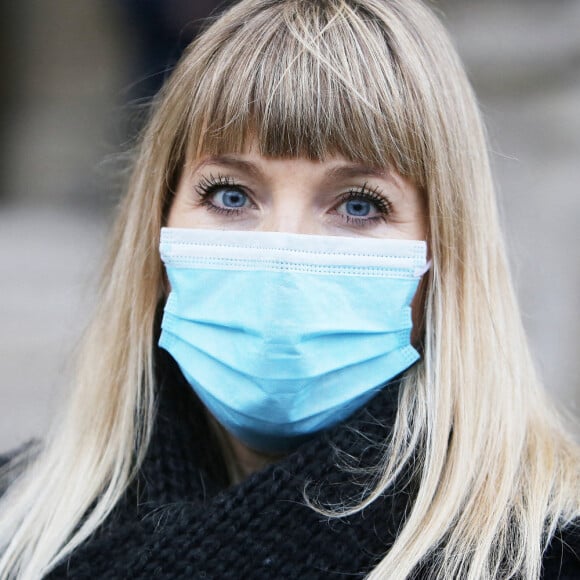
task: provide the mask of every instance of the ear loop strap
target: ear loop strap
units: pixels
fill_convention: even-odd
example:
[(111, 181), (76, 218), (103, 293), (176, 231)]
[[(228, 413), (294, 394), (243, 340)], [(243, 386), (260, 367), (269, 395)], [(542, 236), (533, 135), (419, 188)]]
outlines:
[(419, 268), (415, 269), (414, 273), (415, 277), (421, 277), (431, 268), (432, 264), (432, 260), (430, 258), (422, 268)]

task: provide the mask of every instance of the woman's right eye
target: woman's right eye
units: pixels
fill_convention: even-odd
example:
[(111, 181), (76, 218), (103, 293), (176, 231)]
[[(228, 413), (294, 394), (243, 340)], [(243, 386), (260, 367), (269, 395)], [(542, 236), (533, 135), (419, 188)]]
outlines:
[(235, 188), (228, 187), (219, 189), (209, 197), (217, 208), (218, 207), (225, 209), (239, 209), (245, 207), (248, 202), (248, 198), (246, 194)]
[(211, 210), (223, 213), (236, 213), (247, 207), (251, 206), (250, 199), (241, 186), (236, 184), (228, 178), (222, 177), (214, 178), (213, 176), (209, 178), (203, 178), (196, 188), (197, 192), (201, 198), (201, 205)]

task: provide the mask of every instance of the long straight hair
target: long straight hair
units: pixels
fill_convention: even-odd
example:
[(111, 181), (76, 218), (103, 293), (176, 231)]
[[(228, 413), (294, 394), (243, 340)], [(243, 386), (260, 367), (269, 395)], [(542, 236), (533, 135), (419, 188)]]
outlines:
[(472, 91), (447, 35), (430, 10), (416, 0), (243, 0), (210, 26), (189, 49), (155, 103), (151, 121), (143, 135), (128, 190), (111, 241), (96, 313), (85, 337), (70, 403), (52, 436), (24, 470), (8, 469), (8, 477), (18, 474), (0, 504), (0, 578), (37, 579), (77, 548), (105, 520), (135, 475), (146, 452), (154, 418), (153, 331), (155, 310), (165, 291), (158, 249), (159, 235), (184, 163), (203, 155), (242, 151), (254, 139), (265, 156), (322, 159), (337, 153), (351, 160), (393, 169), (412, 180), (425, 195), (429, 216), (429, 247), (433, 265), (429, 275), (424, 314), (424, 360), (406, 374), (393, 435), (367, 494), (359, 504), (333, 507), (333, 518), (359, 510), (385, 492), (411, 457), (420, 483), (416, 499), (395, 543), (369, 577), (402, 580), (429, 560), (433, 577), (480, 579), (539, 576), (543, 549), (556, 529), (579, 515), (578, 450), (547, 398), (534, 371), (509, 275), (498, 219), (483, 127)]

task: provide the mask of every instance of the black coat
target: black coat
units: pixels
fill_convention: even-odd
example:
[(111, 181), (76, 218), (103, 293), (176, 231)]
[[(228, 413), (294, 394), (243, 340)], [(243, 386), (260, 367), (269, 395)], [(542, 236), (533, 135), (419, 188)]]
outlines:
[[(309, 497), (332, 503), (359, 497), (363, 475), (356, 476), (336, 466), (336, 447), (358, 459), (361, 466), (371, 466), (380, 456), (380, 437), (394, 421), (399, 384), (395, 380), (348, 422), (303, 445), (294, 453), (234, 486), (228, 486), (227, 475), (201, 406), (169, 356), (164, 352), (160, 355), (164, 377), (155, 432), (139, 478), (105, 524), (66, 561), (50, 574), (48, 578), (101, 579), (107, 580), (200, 578), (209, 579), (292, 579), (361, 578), (372, 569), (392, 545), (413, 497), (413, 485), (404, 476), (393, 491), (358, 514), (340, 519), (326, 518), (305, 505), (303, 495), (306, 483)], [(544, 560), (544, 579), (580, 580), (580, 532), (565, 532), (553, 542)]]

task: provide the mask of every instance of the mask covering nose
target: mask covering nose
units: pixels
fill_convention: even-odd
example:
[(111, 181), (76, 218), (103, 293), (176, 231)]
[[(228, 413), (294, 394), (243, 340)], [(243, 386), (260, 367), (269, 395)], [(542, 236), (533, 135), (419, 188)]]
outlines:
[(420, 278), (426, 270), (426, 242), (422, 241), (319, 236), (268, 232), (249, 232), (162, 228), (160, 250), (172, 288), (165, 307), (159, 344), (173, 356), (191, 387), (223, 427), (249, 447), (264, 452), (286, 452), (314, 434), (340, 422), (369, 401), (385, 383), (412, 365), (420, 357), (410, 343), (412, 323), (410, 305)]

